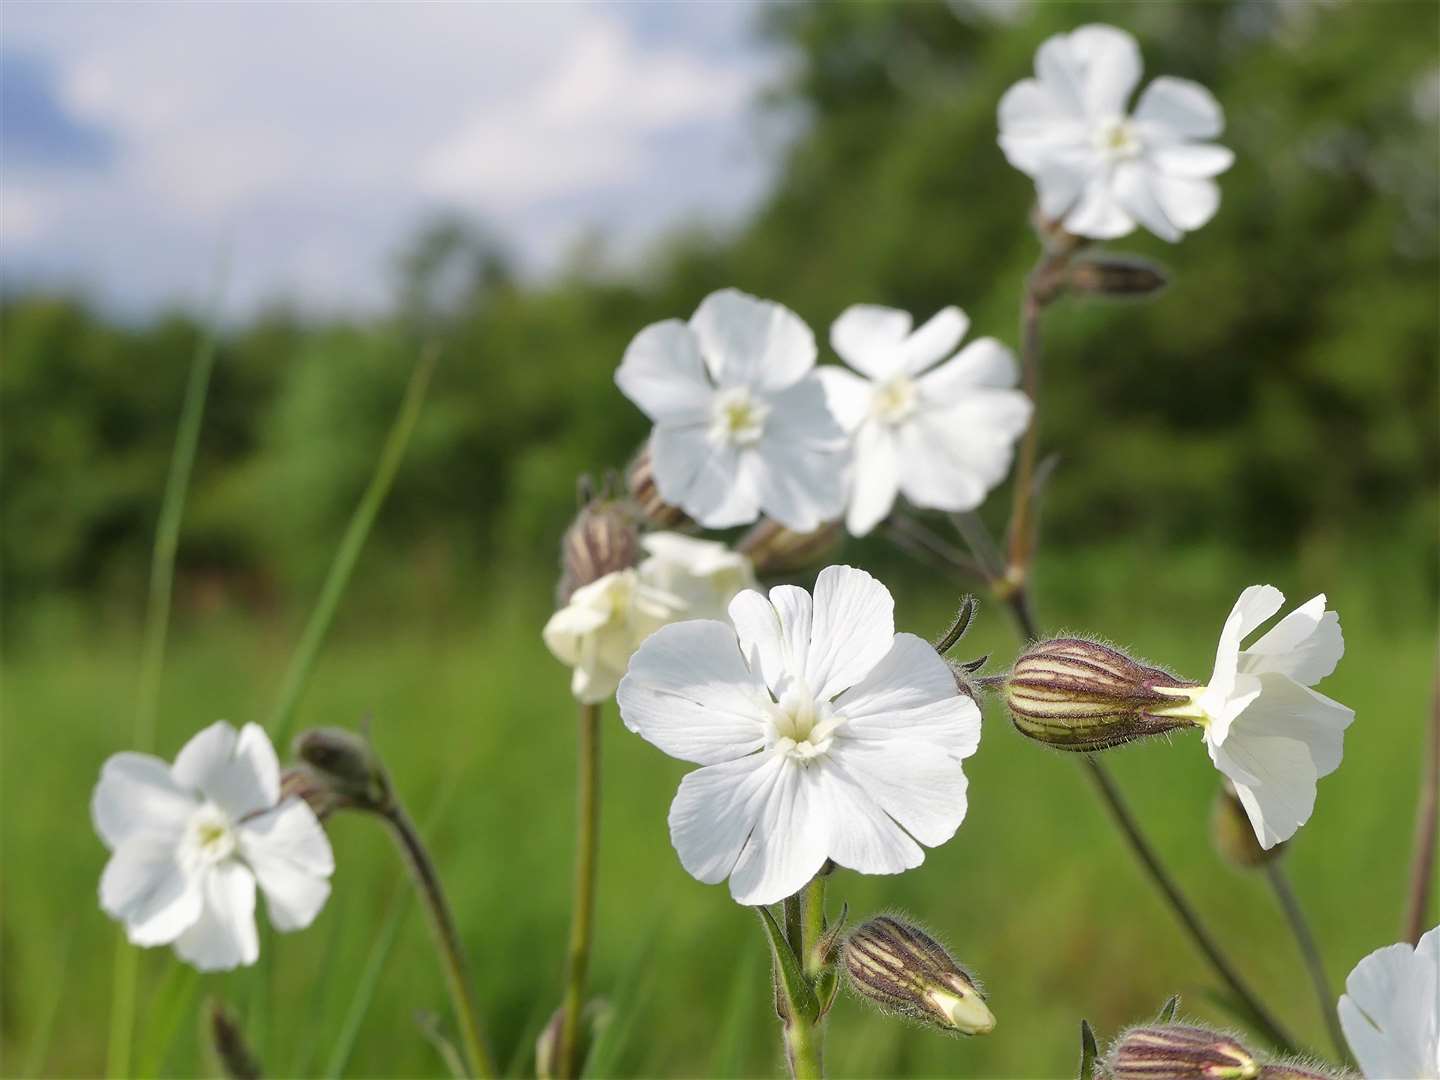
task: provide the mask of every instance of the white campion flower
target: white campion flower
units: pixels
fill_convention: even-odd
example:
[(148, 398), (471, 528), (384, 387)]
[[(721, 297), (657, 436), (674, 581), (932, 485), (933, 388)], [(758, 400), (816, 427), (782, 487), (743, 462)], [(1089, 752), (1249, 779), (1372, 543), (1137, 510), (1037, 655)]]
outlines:
[(620, 390), (654, 422), (650, 450), (654, 479), (661, 497), (707, 528), (722, 528), (753, 522), (762, 511), (795, 531), (808, 532), (840, 516), (844, 509), (846, 437), (829, 411), (814, 368), (816, 349), (813, 333), (799, 317), (781, 305), (728, 288), (708, 295), (688, 323), (673, 318), (647, 327), (630, 343), (615, 378)]
[(887, 516), (900, 492), (914, 505), (950, 511), (973, 510), (1008, 473), (1013, 455), (1013, 444), (1029, 423), (1032, 403), (1015, 388), (1017, 370), (1013, 354), (993, 338), (981, 338), (954, 353), (970, 323), (959, 307), (946, 307), (913, 332), (910, 313), (868, 304), (849, 307), (831, 327), (831, 345), (854, 372), (833, 365), (820, 369), (833, 413), (854, 440), (847, 528), (856, 536), (866, 534)]
[(220, 721), (191, 737), (171, 765), (152, 755), (128, 752), (114, 755), (105, 762), (90, 805), (95, 828), (112, 853), (99, 883), (101, 909), (125, 925), (130, 942), (144, 947), (172, 944), (179, 957), (202, 971), (226, 970), (256, 962), (259, 948), (254, 914), (256, 883), (265, 895), (271, 923), (279, 931), (299, 930), (311, 924), (328, 897), (334, 862), (329, 840), (310, 807), (298, 797), (281, 798), (279, 763), (268, 736), (257, 724), (247, 724), (240, 732)]
[(1192, 81), (1164, 76), (1154, 79), (1140, 96), (1132, 115), (1126, 106), (1142, 75), (1141, 57), (1134, 37), (1109, 25), (1089, 25), (1046, 39), (1035, 56), (1036, 78), (1022, 80), (1007, 91), (999, 105), (999, 143), (1010, 163), (1036, 180), (1041, 212), (1072, 234), (1104, 240), (1126, 235), (1139, 224), (1172, 243), (1211, 219), (1219, 207), (1219, 189), (1213, 178), (1233, 164), (1233, 152), (1207, 141), (1223, 131), (1223, 110), (1210, 92)]
[(960, 763), (978, 748), (981, 714), (973, 701), (958, 690), (953, 672), (928, 643), (912, 634), (895, 634), (891, 593), (869, 574), (843, 565), (821, 571), (813, 595), (794, 585), (739, 593), (729, 606), (731, 623), (703, 620), (676, 623), (653, 634), (635, 654), (617, 695), (625, 725), (671, 756), (703, 766), (683, 779), (668, 816), (672, 841), (684, 868), (703, 883), (728, 881), (738, 903), (765, 906), (797, 893), (829, 860), (862, 873), (896, 873), (921, 864), (924, 845), (933, 847), (950, 839), (965, 816), (967, 781)]
[(1213, 674), (1208, 685), (1191, 688), (1157, 688), (1158, 692), (1190, 700), (1166, 714), (1191, 718), (1202, 727), (1212, 763), (1231, 781), (1264, 850), (1290, 838), (1312, 815), (1318, 779), (1338, 769), (1343, 753), (1343, 734), (1354, 718), (1353, 711), (1310, 688), (1333, 671), (1345, 648), (1337, 612), (1326, 610), (1326, 597), (1320, 594), (1282, 619), (1246, 649), (1242, 642), (1282, 608), (1285, 596), (1271, 585), (1256, 585), (1243, 590), (1222, 630)]
[(755, 587), (755, 576), (750, 559), (719, 542), (701, 539), (674, 532), (654, 532), (642, 537), (641, 544), (648, 557), (640, 563), (638, 571), (642, 580), (679, 599), (685, 605), (685, 617), (694, 619), (707, 618), (724, 619), (730, 602), (741, 590)]
[(1440, 926), (1422, 936), (1416, 948), (1402, 942), (1372, 952), (1357, 964), (1346, 978), (1346, 992), (1338, 1001), (1339, 1018), (1347, 1041), (1364, 1075), (1372, 1080), (1437, 1080), (1440, 1076)]

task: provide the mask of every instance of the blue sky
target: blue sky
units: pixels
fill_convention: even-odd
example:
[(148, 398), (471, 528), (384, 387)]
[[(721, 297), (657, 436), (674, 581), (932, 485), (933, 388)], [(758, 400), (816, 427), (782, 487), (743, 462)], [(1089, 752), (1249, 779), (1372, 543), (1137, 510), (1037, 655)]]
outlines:
[(497, 231), (532, 275), (554, 268), (583, 236), (600, 231), (617, 260), (635, 260), (660, 230), (679, 220), (734, 221), (762, 195), (784, 131), (754, 109), (754, 98), (784, 62), (753, 38), (754, 7), (746, 3), (438, 4), (33, 3), (7, 0), (0, 35), (0, 171), (0, 275), (9, 289), (35, 283), (80, 288), (122, 314), (143, 315), (169, 303), (202, 303), (223, 253), (228, 266), (225, 309), (234, 318), (279, 297), (311, 312), (374, 311), (389, 303), (394, 253), (427, 216), (441, 210), (464, 211)]

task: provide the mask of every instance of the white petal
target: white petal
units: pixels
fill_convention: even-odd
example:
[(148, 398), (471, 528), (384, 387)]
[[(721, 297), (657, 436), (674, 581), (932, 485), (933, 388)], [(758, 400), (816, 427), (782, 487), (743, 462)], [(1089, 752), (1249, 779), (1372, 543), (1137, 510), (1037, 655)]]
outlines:
[[(728, 614), (737, 634), (740, 649), (750, 669), (759, 675), (777, 699), (791, 677), (803, 678), (803, 667), (809, 634), (810, 596), (803, 589), (787, 585), (773, 587), (768, 598), (752, 591), (739, 593), (729, 604)], [(786, 640), (787, 631), (801, 634), (798, 651)], [(788, 627), (782, 625), (777, 603), (785, 608)]]
[(130, 836), (138, 832), (172, 832), (177, 836), (199, 804), (191, 794), (178, 786), (172, 778), (169, 765), (152, 755), (124, 752), (112, 756), (105, 763), (91, 801), (92, 819), (98, 833), (108, 848), (115, 850)]
[(969, 329), (969, 319), (961, 309), (952, 305), (938, 312), (906, 338), (901, 347), (902, 360), (901, 367), (904, 372), (911, 375), (917, 375), (951, 354)]
[(907, 312), (877, 305), (857, 304), (846, 309), (832, 325), (829, 340), (835, 352), (854, 369), (874, 378), (883, 378), (897, 373), (902, 361), (899, 348), (912, 327), (912, 316)]
[(759, 515), (759, 498), (753, 471), (743, 468), (741, 452), (731, 445), (715, 445), (708, 439), (704, 427), (682, 428), (656, 427), (651, 440), (653, 468), (658, 490), (665, 501), (682, 508), (696, 521), (708, 528), (726, 528), (751, 522)]
[(840, 865), (864, 874), (893, 874), (920, 865), (924, 858), (923, 849), (879, 805), (856, 779), (828, 759), (814, 763), (811, 767), (817, 782), (817, 802), (824, 807), (829, 828), (829, 857)]
[(200, 917), (202, 899), (198, 882), (185, 872), (177, 858), (176, 837), (164, 833), (136, 832), (128, 836), (110, 858), (102, 874), (99, 891), (100, 905), (106, 913), (125, 923), (128, 941), (143, 946), (166, 944), (175, 940)]
[(1051, 88), (1033, 79), (1026, 79), (1014, 85), (1003, 95), (998, 107), (999, 143), (1012, 166), (1036, 177), (1059, 149), (1082, 143), (1088, 139), (1088, 127), (1079, 99), (1052, 92)]
[(737, 902), (746, 905), (765, 905), (776, 903), (800, 891), (822, 867), (828, 855), (829, 821), (826, 804), (819, 790), (819, 770), (809, 769), (790, 759), (784, 759), (780, 771), (763, 804), (760, 815), (730, 875), (730, 892)]
[(829, 566), (820, 572), (815, 585), (809, 646), (805, 664), (805, 675), (818, 701), (828, 700), (860, 682), (890, 651), (894, 638), (893, 598), (886, 587), (865, 571), (846, 566)]
[(967, 783), (961, 764), (939, 745), (896, 738), (878, 741), (846, 740), (827, 758), (868, 793), (874, 801), (918, 842), (931, 847), (944, 843), (953, 835), (965, 816)]
[(1104, 176), (1094, 176), (1089, 181), (1078, 203), (1065, 218), (1064, 225), (1071, 234), (1098, 239), (1111, 239), (1123, 236), (1132, 231), (1135, 225), (1134, 219), (1119, 204), (1109, 179)]
[(863, 537), (890, 514), (899, 489), (899, 470), (893, 434), (887, 425), (872, 421), (861, 427), (857, 435), (852, 470), (850, 501), (846, 518), (847, 528), (852, 535)]
[(728, 877), (757, 823), (787, 760), (779, 754), (759, 754), (699, 769), (683, 777), (669, 813), (671, 841), (685, 869), (698, 880), (714, 885)]
[(1130, 96), (1140, 80), (1142, 67), (1138, 45), (1130, 34), (1111, 26), (1091, 23), (1068, 34), (1065, 63), (1067, 67), (1066, 80), (1078, 84), (1087, 113), (1092, 118), (1104, 119), (1124, 114)]
[(229, 724), (220, 721), (198, 733), (180, 751), (172, 767), (172, 778), (182, 787), (198, 791), (234, 818), (274, 806), (279, 798), (280, 781), (278, 759), (267, 734), (258, 724), (247, 723), (238, 734)]
[(764, 703), (770, 699), (763, 681), (745, 665), (733, 628), (720, 621), (694, 620), (665, 626), (649, 636), (630, 660), (629, 671), (619, 685), (618, 702), (624, 724), (670, 756), (706, 765), (743, 757), (761, 748), (765, 742)]
[(1082, 150), (1078, 153), (1068, 153), (1059, 158), (1053, 156), (1035, 173), (1039, 206), (1044, 217), (1051, 221), (1061, 220), (1078, 202), (1096, 172), (1088, 162), (1082, 164), (1076, 157), (1088, 156), (1088, 152)]
[(554, 612), (542, 630), (542, 639), (555, 657), (563, 663), (573, 666), (581, 661), (583, 640), (588, 636), (595, 633), (609, 621), (611, 614), (608, 610), (573, 602)]
[(1325, 610), (1326, 597), (1320, 594), (1284, 618), (1240, 654), (1240, 670), (1255, 674), (1271, 671), (1286, 674), (1301, 684), (1312, 686), (1332, 673), (1344, 651), (1344, 643), (1337, 612)]
[(1172, 175), (1156, 174), (1153, 183), (1153, 191), (1155, 198), (1168, 218), (1179, 228), (1188, 231), (1197, 229), (1209, 221), (1217, 211), (1220, 203), (1219, 187), (1214, 181), (1207, 179), (1189, 179)]
[(616, 384), (624, 394), (653, 420), (679, 424), (704, 423), (707, 419), (713, 388), (695, 336), (687, 324), (676, 318), (647, 326), (631, 342), (615, 375)]
[(836, 711), (845, 717), (844, 739), (880, 742), (897, 739), (928, 743), (958, 761), (976, 752), (981, 734), (981, 714), (973, 700), (958, 691), (953, 672), (930, 644), (913, 634), (896, 634), (890, 651), (865, 678), (835, 700)]
[(1134, 113), (1134, 121), (1150, 130), (1146, 133), (1170, 138), (1207, 139), (1219, 135), (1223, 129), (1223, 113), (1218, 102), (1206, 88), (1192, 81), (1162, 75), (1153, 80), (1141, 94)]
[(330, 892), (329, 876), (334, 872), (333, 853), (324, 829), (309, 806), (299, 799), (288, 798), (275, 809), (241, 823), (238, 832), (239, 850), (254, 874), (265, 897), (271, 923), (282, 932), (308, 927), (318, 914)]
[(1227, 148), (1215, 144), (1185, 142), (1162, 144), (1147, 149), (1145, 156), (1157, 171), (1165, 175), (1186, 178), (1211, 178), (1223, 172), (1233, 164), (1235, 154)]
[(836, 365), (827, 365), (817, 369), (817, 375), (825, 391), (827, 406), (839, 425), (847, 432), (854, 432), (865, 419), (869, 411), (873, 391), (870, 381)]
[(957, 400), (970, 390), (977, 388), (1011, 389), (1017, 384), (1019, 373), (1013, 352), (993, 338), (979, 338), (970, 343), (953, 358), (922, 377), (918, 382), (922, 395), (928, 402), (949, 403)]
[(1278, 611), (1285, 601), (1282, 592), (1270, 585), (1248, 586), (1237, 600), (1222, 629), (1214, 669), (1208, 690), (1221, 699), (1230, 695), (1238, 674), (1239, 654), (1242, 641)]
[(1346, 978), (1346, 992), (1339, 1000), (1339, 1015), (1344, 1034), (1365, 1076), (1373, 1078), (1425, 1078), (1440, 1074), (1440, 998), (1440, 927), (1425, 934), (1416, 950), (1403, 943), (1376, 950), (1361, 960)]
[(843, 445), (834, 449), (767, 437), (755, 448), (753, 474), (760, 507), (766, 515), (797, 533), (811, 532), (843, 515), (847, 496), (848, 451)]
[[(1012, 454), (1012, 439), (974, 428), (967, 430), (966, 421), (982, 410), (964, 406), (952, 406), (947, 409), (928, 410), (912, 417), (897, 433), (898, 450), (901, 463), (900, 486), (907, 499), (919, 506), (956, 511), (976, 508), (1008, 470)], [(1013, 392), (992, 391), (987, 393), (1007, 396), (1028, 415), (1028, 400)]]
[(175, 952), (183, 959), (202, 971), (223, 971), (254, 963), (258, 957), (258, 937), (254, 918), (255, 898), (255, 878), (249, 868), (235, 860), (227, 860), (211, 868), (203, 879), (204, 906), (199, 920), (175, 941)]
[(817, 351), (812, 331), (796, 314), (778, 303), (759, 299), (734, 289), (723, 289), (707, 296), (690, 321), (714, 380), (721, 385), (745, 385), (777, 391), (794, 383), (813, 367)]
[(1138, 162), (1124, 162), (1115, 169), (1112, 180), (1116, 202), (1131, 217), (1155, 235), (1172, 243), (1182, 238), (1183, 234), (1170, 219), (1157, 198), (1157, 188), (1162, 181), (1154, 172)]

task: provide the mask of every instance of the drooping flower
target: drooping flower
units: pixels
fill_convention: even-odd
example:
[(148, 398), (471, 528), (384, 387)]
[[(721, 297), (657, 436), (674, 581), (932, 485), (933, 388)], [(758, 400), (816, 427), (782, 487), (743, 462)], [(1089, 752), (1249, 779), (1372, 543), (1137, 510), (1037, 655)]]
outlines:
[(812, 332), (798, 316), (781, 305), (728, 288), (708, 295), (687, 324), (675, 318), (648, 326), (633, 339), (616, 374), (617, 385), (655, 424), (649, 447), (651, 472), (661, 498), (709, 529), (752, 523), (762, 511), (793, 529), (805, 532), (841, 515), (844, 505), (845, 436), (828, 410), (814, 367), (816, 348)]
[(1364, 1075), (1372, 1080), (1435, 1080), (1440, 1077), (1440, 926), (1423, 935), (1415, 949), (1403, 942), (1374, 951), (1359, 962), (1346, 978), (1346, 989), (1337, 1006), (1344, 1035)]
[(279, 764), (269, 738), (257, 724), (248, 724), (238, 733), (228, 723), (218, 722), (198, 733), (182, 748), (172, 766), (148, 754), (120, 753), (106, 761), (92, 799), (92, 817), (98, 834), (112, 853), (100, 881), (100, 907), (125, 925), (129, 940), (139, 946), (173, 945), (178, 956), (202, 971), (223, 970), (254, 963), (259, 954), (254, 914), (256, 884), (264, 892), (271, 923), (279, 931), (301, 930), (312, 922), (328, 897), (334, 863), (329, 841), (310, 807), (298, 797), (281, 797)]
[(1207, 686), (1158, 689), (1161, 693), (1186, 700), (1169, 714), (1185, 717), (1202, 726), (1211, 761), (1232, 783), (1264, 850), (1290, 838), (1313, 812), (1318, 779), (1334, 771), (1342, 760), (1344, 731), (1354, 719), (1353, 711), (1310, 688), (1333, 671), (1345, 648), (1337, 612), (1327, 610), (1323, 593), (1290, 613), (1246, 649), (1242, 642), (1281, 609), (1284, 594), (1270, 585), (1256, 585), (1242, 592), (1222, 630), (1214, 671)]
[(1031, 415), (1031, 401), (1014, 387), (1018, 373), (1012, 353), (992, 338), (980, 338), (954, 354), (969, 325), (962, 310), (948, 306), (912, 332), (912, 317), (905, 311), (870, 305), (849, 307), (831, 327), (831, 345), (854, 372), (835, 366), (820, 369), (832, 411), (854, 441), (847, 526), (852, 535), (865, 535), (888, 515), (899, 493), (918, 506), (953, 511), (972, 510), (1008, 474), (1015, 439), (1025, 430)]
[(739, 593), (729, 606), (731, 624), (703, 619), (675, 624), (656, 632), (635, 653), (617, 696), (625, 725), (670, 755), (703, 766), (683, 778), (669, 816), (671, 839), (686, 870), (705, 883), (729, 879), (731, 894), (742, 905), (772, 904), (799, 891), (829, 860), (862, 873), (896, 873), (923, 862), (923, 848), (948, 841), (965, 816), (967, 783), (961, 762), (978, 748), (981, 715), (932, 646), (914, 635), (894, 633), (893, 600), (885, 587), (864, 571), (834, 565), (820, 572), (813, 595), (793, 585)]
[(1164, 76), (1154, 79), (1140, 96), (1132, 114), (1127, 112), (1128, 102), (1141, 77), (1141, 59), (1134, 37), (1114, 27), (1096, 24), (1048, 38), (1036, 53), (1035, 78), (1026, 78), (1009, 89), (999, 104), (1000, 145), (1011, 164), (1036, 180), (1041, 213), (1073, 235), (1102, 239), (1128, 235), (1138, 224), (1171, 242), (1209, 222), (1219, 207), (1219, 189), (1213, 178), (1232, 165), (1233, 152), (1208, 141), (1223, 131), (1223, 110), (1207, 89), (1191, 81)]
[(640, 542), (649, 556), (640, 564), (639, 573), (642, 580), (680, 599), (685, 604), (685, 617), (725, 619), (729, 603), (739, 591), (755, 587), (755, 576), (750, 560), (721, 543), (670, 532), (657, 532), (645, 535)]

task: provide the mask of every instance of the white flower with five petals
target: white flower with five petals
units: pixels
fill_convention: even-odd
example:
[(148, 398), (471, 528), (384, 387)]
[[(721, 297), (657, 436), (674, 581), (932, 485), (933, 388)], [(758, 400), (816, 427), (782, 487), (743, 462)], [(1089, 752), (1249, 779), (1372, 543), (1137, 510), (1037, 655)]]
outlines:
[(797, 315), (778, 304), (728, 288), (707, 296), (688, 323), (673, 319), (648, 326), (633, 339), (615, 376), (618, 387), (655, 422), (649, 448), (659, 496), (708, 528), (723, 528), (753, 522), (762, 511), (792, 529), (806, 533), (843, 513), (846, 439), (828, 410), (814, 367), (816, 348), (813, 333)]
[(1243, 591), (1223, 627), (1211, 681), (1203, 687), (1158, 690), (1190, 700), (1170, 712), (1195, 720), (1202, 728), (1212, 762), (1232, 783), (1263, 849), (1290, 838), (1312, 816), (1318, 779), (1334, 771), (1342, 760), (1344, 732), (1354, 718), (1353, 711), (1310, 688), (1333, 671), (1345, 648), (1337, 612), (1326, 610), (1326, 597), (1320, 594), (1282, 619), (1246, 649), (1243, 641), (1282, 608), (1284, 595), (1271, 585), (1256, 585)]
[(862, 873), (896, 873), (921, 864), (924, 848), (948, 841), (965, 816), (967, 781), (960, 763), (978, 748), (981, 714), (973, 701), (958, 690), (953, 673), (930, 645), (914, 635), (894, 633), (893, 600), (883, 585), (861, 570), (835, 565), (820, 572), (813, 595), (793, 585), (740, 593), (730, 604), (731, 624), (700, 620), (673, 624), (653, 634), (635, 654), (617, 695), (625, 725), (668, 754), (703, 766), (683, 779), (668, 816), (672, 841), (685, 869), (706, 884), (729, 880), (732, 897), (746, 905), (772, 904), (799, 891), (829, 860)]
[(1126, 106), (1141, 77), (1141, 57), (1133, 36), (1111, 26), (1089, 25), (1046, 39), (1035, 56), (1036, 78), (1023, 80), (1006, 92), (999, 105), (1000, 145), (1011, 164), (1036, 180), (1041, 212), (1073, 234), (1098, 239), (1121, 237), (1140, 225), (1171, 242), (1209, 222), (1219, 207), (1219, 189), (1213, 178), (1233, 164), (1233, 152), (1208, 141), (1223, 131), (1223, 111), (1207, 89), (1189, 80), (1157, 77), (1140, 96), (1132, 115)]
[(1372, 1080), (1440, 1080), (1440, 926), (1422, 936), (1416, 948), (1401, 942), (1378, 950), (1363, 958), (1346, 978), (1346, 993), (1338, 1001), (1338, 1014), (1345, 1037), (1364, 1075)]
[(126, 752), (106, 761), (92, 799), (92, 816), (98, 834), (113, 853), (100, 880), (99, 900), (106, 913), (124, 923), (130, 942), (142, 946), (173, 945), (178, 956), (204, 972), (255, 963), (259, 952), (254, 912), (256, 883), (265, 895), (271, 923), (280, 931), (298, 930), (311, 924), (328, 897), (334, 862), (327, 836), (308, 805), (296, 797), (281, 798), (279, 765), (269, 738), (259, 726), (249, 723), (239, 732), (219, 721), (194, 736), (179, 752), (173, 766), (151, 755)]
[(953, 511), (974, 510), (1009, 471), (1015, 441), (1030, 422), (1031, 402), (1015, 388), (1017, 372), (1013, 354), (993, 338), (980, 338), (954, 354), (968, 327), (968, 318), (957, 307), (947, 307), (912, 332), (912, 317), (902, 310), (858, 304), (847, 309), (831, 327), (831, 344), (854, 372), (833, 366), (820, 369), (833, 413), (854, 440), (847, 527), (853, 535), (865, 535), (888, 515), (899, 492), (917, 506)]

